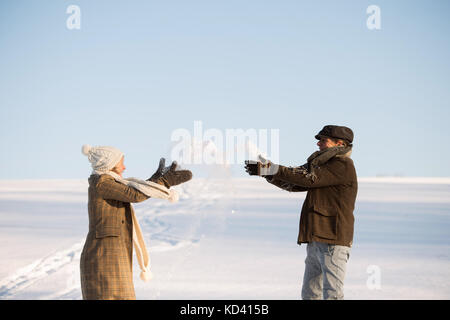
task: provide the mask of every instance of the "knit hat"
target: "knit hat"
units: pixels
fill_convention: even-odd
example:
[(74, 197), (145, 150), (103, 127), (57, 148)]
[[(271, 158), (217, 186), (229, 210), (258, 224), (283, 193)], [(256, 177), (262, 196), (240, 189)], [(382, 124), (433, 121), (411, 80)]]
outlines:
[(114, 168), (121, 159), (124, 154), (118, 149), (110, 146), (99, 146), (93, 147), (86, 144), (82, 146), (82, 153), (87, 156), (92, 166), (93, 170), (99, 173), (105, 173), (109, 171)]

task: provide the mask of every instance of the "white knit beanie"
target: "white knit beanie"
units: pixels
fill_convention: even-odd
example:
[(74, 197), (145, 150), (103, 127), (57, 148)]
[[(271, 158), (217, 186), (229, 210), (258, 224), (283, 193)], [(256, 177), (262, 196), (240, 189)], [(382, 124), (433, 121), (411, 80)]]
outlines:
[(110, 146), (99, 146), (93, 147), (86, 144), (82, 146), (82, 153), (87, 156), (92, 166), (93, 170), (99, 173), (105, 173), (109, 171), (115, 167), (121, 159), (124, 154), (118, 149)]

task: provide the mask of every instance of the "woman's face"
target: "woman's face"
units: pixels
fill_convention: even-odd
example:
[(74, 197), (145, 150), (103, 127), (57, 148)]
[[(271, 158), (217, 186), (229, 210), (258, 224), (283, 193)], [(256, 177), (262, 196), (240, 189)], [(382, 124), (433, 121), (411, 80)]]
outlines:
[(118, 174), (122, 177), (122, 172), (127, 168), (124, 165), (124, 155), (119, 162), (111, 171), (112, 171)]

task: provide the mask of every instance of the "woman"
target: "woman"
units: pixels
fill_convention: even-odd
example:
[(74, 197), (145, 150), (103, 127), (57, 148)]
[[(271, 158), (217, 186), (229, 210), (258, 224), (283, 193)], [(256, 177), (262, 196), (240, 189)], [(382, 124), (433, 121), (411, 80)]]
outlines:
[(159, 168), (152, 177), (146, 181), (131, 178), (123, 179), (122, 174), (125, 169), (124, 162), (124, 154), (116, 148), (107, 146), (92, 147), (86, 144), (82, 148), (82, 153), (87, 156), (94, 170), (89, 178), (88, 200), (89, 230), (81, 256), (80, 263), (81, 286), (83, 299), (135, 299), (132, 269), (133, 244), (142, 270), (141, 276), (142, 280), (148, 280), (150, 276), (148, 255), (139, 225), (134, 215), (134, 211), (131, 203), (141, 202), (151, 197), (165, 198), (173, 201), (176, 195), (175, 190), (169, 190), (170, 186), (176, 185), (192, 179), (192, 173), (187, 170), (176, 171), (177, 166), (175, 161), (170, 168), (164, 168), (164, 159), (161, 159)]

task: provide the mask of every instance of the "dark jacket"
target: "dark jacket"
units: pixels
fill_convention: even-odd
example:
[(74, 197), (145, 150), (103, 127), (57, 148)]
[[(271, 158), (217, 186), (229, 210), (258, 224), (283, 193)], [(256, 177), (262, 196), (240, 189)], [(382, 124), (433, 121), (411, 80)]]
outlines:
[(354, 227), (354, 218), (353, 214), (357, 191), (357, 177), (353, 162), (349, 157), (352, 147), (334, 147), (325, 150), (316, 152), (308, 158), (308, 163), (299, 167), (291, 167), (279, 166), (277, 173), (271, 177), (267, 177), (267, 181), (285, 190), (292, 192), (308, 191), (301, 212), (298, 240), (298, 244), (314, 241), (351, 247), (353, 239)]

